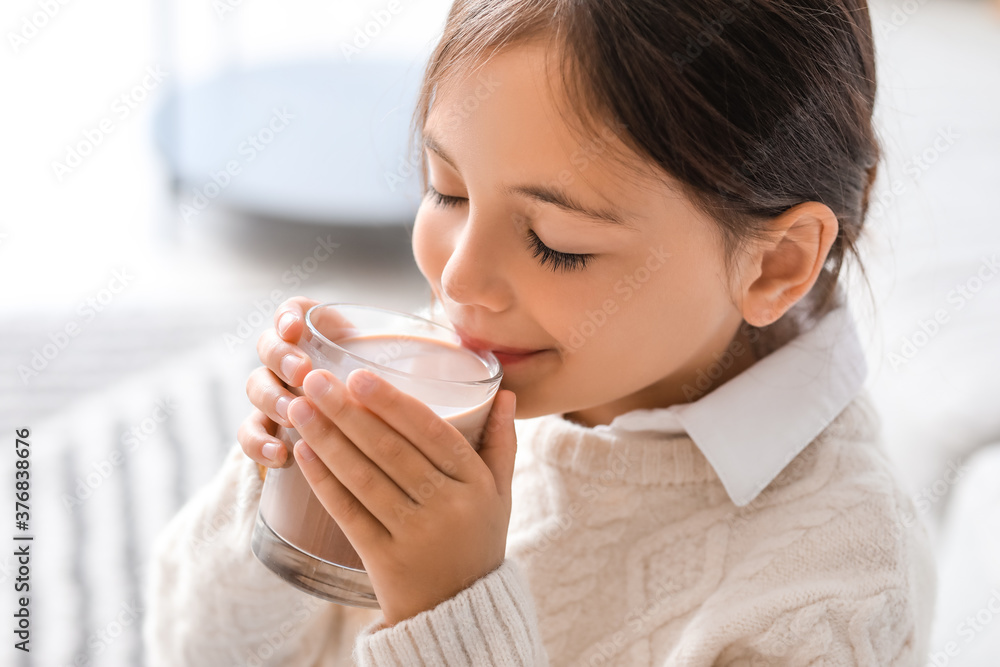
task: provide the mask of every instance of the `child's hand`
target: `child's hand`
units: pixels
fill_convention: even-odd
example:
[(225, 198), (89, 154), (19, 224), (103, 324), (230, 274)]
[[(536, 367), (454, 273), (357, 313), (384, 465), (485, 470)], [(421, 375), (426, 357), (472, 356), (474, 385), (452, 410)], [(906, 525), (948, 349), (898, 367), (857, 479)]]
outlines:
[[(311, 369), (311, 361), (296, 345), (303, 331), (306, 310), (319, 302), (303, 297), (294, 297), (284, 302), (276, 309), (274, 317), (275, 328), (264, 331), (259, 338), (257, 346), (258, 356), (265, 365), (254, 370), (249, 377), (246, 387), (248, 397), (256, 409), (243, 421), (238, 431), (238, 439), (245, 454), (259, 464), (269, 467), (286, 467), (291, 464), (284, 445), (276, 436), (277, 425), (291, 427), (286, 415), (287, 405), (298, 395), (288, 390), (282, 380), (292, 387), (299, 387), (304, 377)], [(292, 368), (291, 361), (299, 361), (298, 366)], [(286, 360), (286, 355), (292, 355), (293, 360)]]
[[(510, 494), (516, 443), (513, 421), (515, 395), (507, 389), (497, 392), (478, 454), (460, 432), (422, 403), (369, 371), (359, 369), (349, 374), (346, 386), (326, 370), (313, 370), (304, 380), (305, 396), (294, 399), (289, 407), (289, 417), (302, 438), (294, 445), (295, 458), (313, 491), (356, 549), (370, 578), (388, 627), (446, 601), (499, 566), (504, 559), (511, 506)], [(364, 392), (364, 379), (375, 380), (369, 394)]]

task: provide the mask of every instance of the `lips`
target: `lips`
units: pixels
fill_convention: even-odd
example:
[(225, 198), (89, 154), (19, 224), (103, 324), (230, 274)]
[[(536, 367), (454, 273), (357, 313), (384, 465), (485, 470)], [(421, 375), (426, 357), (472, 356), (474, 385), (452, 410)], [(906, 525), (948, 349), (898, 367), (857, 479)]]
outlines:
[(542, 350), (538, 348), (519, 348), (501, 345), (497, 343), (479, 338), (473, 337), (458, 327), (453, 325), (455, 330), (466, 347), (479, 350), (488, 350), (492, 352), (511, 356), (524, 355), (528, 355)]

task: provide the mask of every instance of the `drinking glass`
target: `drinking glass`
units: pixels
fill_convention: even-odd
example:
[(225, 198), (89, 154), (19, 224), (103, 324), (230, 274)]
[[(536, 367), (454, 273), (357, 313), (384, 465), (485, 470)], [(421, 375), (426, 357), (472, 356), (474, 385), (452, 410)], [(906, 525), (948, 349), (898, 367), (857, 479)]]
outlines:
[[(502, 368), (492, 352), (463, 347), (457, 333), (446, 326), (412, 314), (353, 303), (322, 303), (307, 310), (304, 331), (298, 345), (311, 360), (313, 369), (325, 368), (343, 382), (354, 368), (366, 368), (404, 392), (418, 398), (457, 429), (478, 452), (492, 403), (502, 378)], [(286, 446), (290, 466), (267, 469), (252, 538), (252, 551), (261, 562), (285, 581), (314, 596), (349, 606), (379, 608), (369, 576), (353, 546), (313, 492), (292, 455), (292, 446), (300, 437), (295, 429), (278, 426), (277, 436)], [(289, 389), (302, 396), (301, 387)]]

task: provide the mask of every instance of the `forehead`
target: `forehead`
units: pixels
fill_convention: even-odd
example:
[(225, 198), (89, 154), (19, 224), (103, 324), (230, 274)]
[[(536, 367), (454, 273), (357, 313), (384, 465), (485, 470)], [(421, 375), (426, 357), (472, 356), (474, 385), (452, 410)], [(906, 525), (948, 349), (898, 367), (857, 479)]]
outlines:
[[(636, 189), (663, 189), (665, 176), (633, 152), (623, 140), (625, 127), (600, 120), (586, 127), (581, 117), (575, 114), (564, 90), (557, 58), (552, 50), (538, 44), (526, 44), (506, 49), (441, 82), (436, 91), (424, 130), (425, 136), (432, 136), (456, 161), (460, 172), (479, 160), (489, 160), (493, 169), (505, 168), (511, 180), (559, 181), (568, 188), (588, 187), (606, 200), (628, 201), (637, 197)], [(628, 161), (628, 169), (620, 162), (623, 157)]]
[(548, 146), (579, 142), (579, 138), (572, 136), (571, 125), (579, 126), (580, 118), (572, 111), (561, 81), (556, 51), (535, 42), (508, 47), (476, 61), (455, 63), (456, 69), (438, 83), (427, 121), (428, 126), (442, 124), (445, 131), (459, 130), (462, 125), (477, 124), (480, 128), (487, 124), (504, 126), (511, 138), (545, 139)]

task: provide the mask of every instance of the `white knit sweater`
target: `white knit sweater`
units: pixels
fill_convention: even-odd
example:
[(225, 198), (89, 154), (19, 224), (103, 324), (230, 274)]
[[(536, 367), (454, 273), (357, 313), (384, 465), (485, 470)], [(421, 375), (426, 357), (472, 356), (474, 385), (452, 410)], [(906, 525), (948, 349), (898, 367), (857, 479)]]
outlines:
[(500, 567), (442, 604), (385, 630), (378, 611), (336, 605), (309, 596), (281, 581), (254, 558), (249, 545), (261, 484), (256, 465), (235, 445), (218, 475), (186, 504), (156, 539), (148, 589), (144, 637), (151, 667), (254, 665), (320, 666), (345, 665), (649, 665), (679, 667), (794, 665), (923, 665), (934, 604), (936, 573), (926, 531), (896, 480), (878, 438), (878, 422), (866, 393), (861, 393), (746, 506), (735, 506), (703, 453), (687, 435), (587, 429), (555, 415), (517, 421), (518, 449), (506, 559)]

